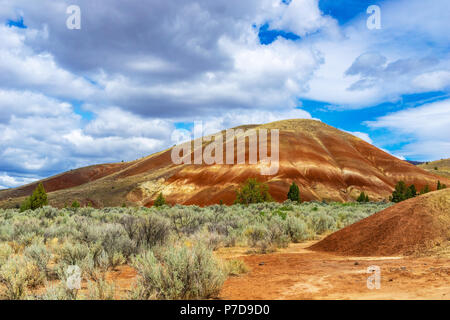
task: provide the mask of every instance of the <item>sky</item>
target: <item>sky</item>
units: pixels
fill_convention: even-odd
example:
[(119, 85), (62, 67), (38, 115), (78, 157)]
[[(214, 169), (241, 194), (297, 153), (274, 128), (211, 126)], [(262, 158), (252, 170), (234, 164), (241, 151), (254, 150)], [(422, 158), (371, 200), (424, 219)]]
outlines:
[[(243, 124), (260, 123), (293, 118), (317, 119), (342, 130), (349, 132), (402, 159), (425, 161), (450, 157), (450, 25), (448, 0), (423, 1), (419, 0), (181, 0), (172, 1), (160, 0), (97, 1), (83, 0), (0, 0), (0, 189), (11, 188), (78, 167), (101, 163), (135, 160), (174, 145), (173, 136), (176, 129), (190, 129), (194, 121), (202, 121), (207, 131), (213, 132)], [(66, 25), (69, 5), (78, 5), (81, 11), (81, 29), (69, 29)], [(373, 4), (380, 7), (381, 29), (369, 29), (367, 8)]]

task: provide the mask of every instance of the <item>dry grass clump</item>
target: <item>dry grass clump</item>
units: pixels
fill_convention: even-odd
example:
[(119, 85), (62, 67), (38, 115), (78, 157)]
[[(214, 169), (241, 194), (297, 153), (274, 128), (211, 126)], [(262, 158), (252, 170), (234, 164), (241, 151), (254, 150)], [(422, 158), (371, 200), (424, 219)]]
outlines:
[(133, 290), (130, 296), (134, 299), (162, 299), (166, 300), (183, 299), (207, 299), (216, 296), (219, 292), (225, 280), (225, 275), (219, 263), (209, 250), (201, 246), (197, 246), (190, 248), (185, 246), (181, 247), (168, 248), (158, 259), (152, 251), (148, 251), (136, 257), (133, 262), (133, 265), (139, 273), (139, 277), (137, 285)]

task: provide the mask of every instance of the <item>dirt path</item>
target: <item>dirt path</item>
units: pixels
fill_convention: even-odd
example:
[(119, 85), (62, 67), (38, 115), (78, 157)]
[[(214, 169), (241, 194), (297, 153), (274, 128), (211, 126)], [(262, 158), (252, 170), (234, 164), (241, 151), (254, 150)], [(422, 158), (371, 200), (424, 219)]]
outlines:
[[(237, 258), (243, 260), (251, 269), (250, 273), (237, 277), (232, 277), (227, 280), (219, 298), (226, 299), (248, 300), (253, 299), (441, 299), (450, 300), (450, 258), (438, 258), (434, 257), (420, 258), (389, 257), (375, 258), (342, 257), (324, 253), (314, 252), (306, 249), (312, 242), (300, 244), (293, 244), (288, 248), (274, 254), (260, 255), (243, 255), (242, 250), (234, 248), (230, 249), (221, 249), (217, 254), (224, 258)], [(367, 289), (367, 279), (370, 275), (367, 271), (368, 266), (379, 266), (381, 271), (381, 288), (373, 290)]]
[[(288, 248), (272, 254), (260, 255), (251, 255), (245, 254), (250, 248), (222, 248), (216, 252), (217, 256), (224, 259), (239, 259), (245, 262), (250, 269), (249, 273), (236, 277), (231, 277), (226, 281), (219, 297), (223, 299), (244, 300), (260, 299), (265, 300), (326, 299), (336, 300), (347, 299), (441, 299), (450, 300), (450, 258), (428, 257), (424, 258), (384, 257), (379, 258), (345, 257), (311, 251), (305, 248), (310, 246), (315, 242), (308, 242), (300, 244), (291, 244)], [(124, 299), (128, 298), (128, 292), (136, 281), (136, 271), (129, 266), (120, 266), (114, 271), (108, 273), (107, 280), (115, 283), (117, 291), (116, 299)], [(379, 266), (381, 270), (381, 288), (377, 290), (368, 290), (367, 285), (367, 278), (371, 275), (366, 272), (369, 266)], [(86, 293), (87, 287), (84, 283), (82, 293)]]

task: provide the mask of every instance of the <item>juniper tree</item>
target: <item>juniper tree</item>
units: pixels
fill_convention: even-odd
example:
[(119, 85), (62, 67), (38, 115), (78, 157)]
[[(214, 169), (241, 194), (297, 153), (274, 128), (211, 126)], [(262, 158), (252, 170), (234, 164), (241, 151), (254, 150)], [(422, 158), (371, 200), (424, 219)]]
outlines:
[(25, 199), (20, 208), (20, 211), (33, 210), (35, 210), (44, 206), (48, 205), (48, 197), (46, 193), (45, 189), (42, 183), (41, 182), (33, 192), (31, 196)]
[(411, 197), (416, 197), (417, 195), (417, 190), (414, 184), (409, 187)]
[(268, 193), (268, 188), (267, 184), (259, 182), (255, 179), (249, 178), (241, 187), (236, 193), (236, 198), (235, 203), (238, 203), (247, 205), (253, 203), (269, 202), (273, 201), (271, 196), (269, 192)]
[(397, 203), (406, 200), (406, 193), (407, 189), (406, 185), (404, 181), (400, 181), (396, 184), (395, 189), (392, 194), (392, 202)]
[(365, 203), (370, 201), (369, 196), (364, 193), (366, 192), (361, 192), (358, 198), (357, 197), (357, 202), (361, 203)]
[(165, 199), (162, 193), (160, 193), (154, 203), (155, 208), (156, 207), (160, 207), (163, 206), (167, 204)]
[(72, 202), (71, 208), (80, 208), (81, 206), (81, 204), (76, 200)]
[(422, 188), (420, 192), (421, 196), (423, 194), (429, 193), (430, 192), (430, 188), (428, 184), (423, 188)]
[(287, 195), (287, 198), (292, 201), (300, 202), (301, 201), (299, 188), (297, 184), (294, 182), (292, 182), (291, 187), (290, 185), (289, 191)]

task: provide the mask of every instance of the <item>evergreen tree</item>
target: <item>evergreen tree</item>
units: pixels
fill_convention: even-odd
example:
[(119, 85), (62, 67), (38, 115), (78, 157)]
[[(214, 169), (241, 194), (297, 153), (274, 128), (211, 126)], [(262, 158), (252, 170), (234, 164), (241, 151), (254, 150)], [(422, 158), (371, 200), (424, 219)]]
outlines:
[(409, 199), (413, 197), (411, 189), (409, 187), (405, 190), (404, 197), (403, 195), (404, 200), (405, 200)]
[(406, 200), (406, 193), (407, 189), (406, 185), (404, 181), (400, 181), (396, 184), (395, 189), (392, 194), (392, 202), (397, 203)]
[(422, 188), (420, 192), (421, 196), (423, 194), (429, 193), (430, 191), (429, 185), (428, 184), (423, 188)]
[(406, 185), (403, 181), (399, 181), (396, 185), (395, 189), (392, 195), (390, 198), (391, 201), (397, 203), (417, 196), (417, 190), (415, 186), (416, 185), (411, 185), (407, 188)]
[(80, 203), (76, 200), (72, 202), (71, 208), (79, 208), (81, 207)]
[(409, 188), (411, 197), (416, 197), (417, 195), (417, 190), (415, 186), (416, 185), (411, 185)]
[(165, 199), (162, 193), (160, 193), (154, 203), (154, 206), (157, 207), (161, 207), (167, 204)]
[(287, 193), (287, 198), (292, 201), (300, 202), (301, 201), (300, 197), (300, 193), (299, 188), (295, 182), (293, 182), (290, 187), (289, 190), (288, 195)]
[(365, 192), (361, 192), (358, 198), (357, 197), (357, 202), (362, 203), (369, 202), (369, 198), (368, 195), (365, 194)]
[(20, 211), (31, 210), (35, 210), (44, 206), (48, 205), (48, 197), (42, 183), (41, 182), (33, 192), (31, 196), (25, 199), (20, 208)]
[(247, 205), (253, 203), (269, 202), (273, 201), (271, 196), (269, 192), (268, 193), (268, 188), (267, 184), (261, 183), (255, 179), (249, 178), (245, 183), (236, 193), (236, 198), (235, 203), (238, 203)]
[(445, 184), (441, 184), (440, 180), (439, 182), (438, 180), (437, 186), (437, 190), (439, 190), (446, 189), (446, 185)]
[(31, 196), (29, 197), (27, 197), (21, 205), (20, 208), (20, 212), (23, 212), (27, 210), (31, 210)]

